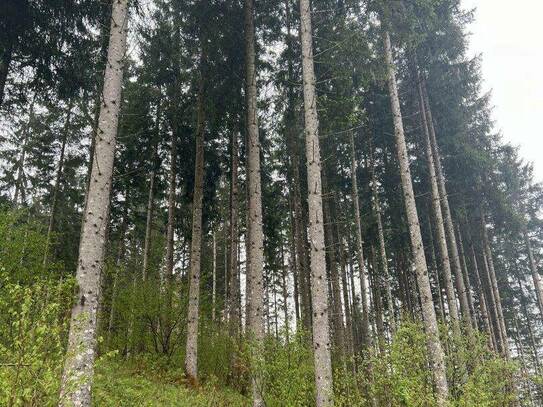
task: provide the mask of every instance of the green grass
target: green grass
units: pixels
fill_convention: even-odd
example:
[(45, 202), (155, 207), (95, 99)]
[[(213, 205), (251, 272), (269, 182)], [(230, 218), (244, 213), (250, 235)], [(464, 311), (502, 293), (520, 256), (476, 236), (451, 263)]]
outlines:
[(93, 391), (93, 406), (98, 407), (129, 407), (133, 406), (142, 407), (158, 406), (169, 407), (244, 407), (250, 405), (247, 399), (230, 389), (217, 386), (211, 382), (203, 383), (199, 389), (189, 389), (181, 379), (181, 372), (173, 372), (151, 366), (147, 363), (140, 361), (129, 361), (107, 358), (98, 362)]

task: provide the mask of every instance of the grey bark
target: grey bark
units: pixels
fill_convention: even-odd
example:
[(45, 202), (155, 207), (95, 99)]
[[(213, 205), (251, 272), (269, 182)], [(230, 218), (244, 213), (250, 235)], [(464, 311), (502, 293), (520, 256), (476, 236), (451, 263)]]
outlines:
[(351, 158), (351, 171), (352, 193), (353, 207), (355, 219), (356, 249), (357, 262), (358, 262), (361, 294), (362, 326), (361, 337), (363, 349), (367, 349), (371, 344), (371, 342), (369, 334), (370, 330), (368, 305), (366, 276), (364, 256), (362, 230), (359, 199), (356, 156), (353, 133), (351, 131), (350, 136)]
[(321, 164), (318, 124), (316, 85), (314, 66), (310, 0), (300, 0), (300, 30), (302, 57), (302, 70), (305, 124), (305, 139), (307, 166), (308, 200), (308, 215), (311, 267), (311, 282), (313, 342), (316, 389), (316, 407), (325, 407), (333, 405), (332, 371), (331, 361), (330, 338), (328, 307), (328, 284), (326, 270), (323, 218)]
[(482, 213), (481, 220), (482, 224), (483, 242), (486, 260), (487, 262), (487, 268), (489, 279), (495, 302), (495, 308), (498, 324), (498, 328), (500, 331), (502, 351), (504, 357), (509, 358), (509, 353), (508, 338), (502, 306), (501, 299), (496, 276), (491, 248), (487, 230), (485, 217)]
[(192, 211), (192, 224), (189, 285), (189, 292), (187, 326), (186, 351), (185, 356), (185, 373), (190, 384), (194, 386), (198, 383), (198, 333), (199, 311), (200, 278), (201, 262), (202, 232), (202, 222), (204, 167), (204, 145), (205, 123), (204, 96), (204, 83), (203, 72), (200, 70), (200, 80), (197, 101), (197, 123), (195, 139), (195, 174)]
[[(294, 70), (292, 60), (288, 59), (288, 115), (289, 126), (287, 130), (287, 142), (289, 151), (291, 172), (291, 185), (294, 220), (294, 236), (296, 255), (297, 288), (301, 298), (301, 314), (303, 326), (306, 331), (310, 333), (312, 319), (310, 285), (309, 270), (309, 261), (307, 247), (306, 225), (303, 208), (301, 190), (301, 178), (299, 168), (300, 163), (299, 146), (297, 138), (295, 123), (295, 105), (293, 84), (294, 82)], [(285, 1), (286, 13), (286, 23), (287, 29), (286, 44), (290, 51), (294, 52), (291, 33), (291, 15), (289, 2)]]
[(217, 233), (213, 232), (212, 237), (212, 321), (216, 321), (216, 302), (217, 280), (217, 249), (216, 234)]
[(430, 215), (428, 215), (428, 229), (429, 245), (430, 257), (431, 255), (430, 264), (430, 268), (434, 273), (433, 277), (434, 277), (436, 285), (438, 302), (437, 306), (439, 315), (441, 319), (441, 322), (445, 323), (446, 319), (445, 314), (445, 310), (439, 273), (438, 270), (436, 258), (434, 241), (433, 234), (433, 229)]
[(17, 177), (15, 181), (15, 188), (13, 200), (13, 205), (16, 207), (18, 204), (19, 196), (20, 194), (22, 204), (26, 201), (26, 177), (24, 169), (26, 158), (27, 147), (30, 135), (30, 129), (31, 125), (34, 120), (34, 112), (35, 96), (30, 104), (29, 111), (29, 119), (27, 123), (23, 132), (23, 137), (21, 148), (21, 152), (17, 164)]
[(526, 228), (523, 232), (523, 236), (525, 243), (529, 261), (530, 269), (535, 290), (536, 294), (538, 308), (540, 313), (540, 316), (543, 320), (543, 285), (541, 282), (541, 278), (537, 268), (537, 266), (531, 244), (530, 239), (526, 230)]
[(68, 344), (62, 379), (59, 406), (87, 407), (91, 405), (91, 389), (93, 378), (96, 349), (96, 324), (101, 272), (104, 261), (107, 225), (109, 212), (111, 183), (120, 104), (128, 17), (128, 0), (118, 0), (113, 2), (108, 57), (104, 78), (103, 96), (94, 156), (88, 193), (88, 200), (84, 215), (82, 229), (76, 278), (79, 287), (76, 301), (72, 310)]
[(421, 107), (426, 113), (431, 145), (431, 149), (434, 160), (434, 164), (436, 172), (439, 192), (443, 214), (445, 230), (449, 244), (449, 251), (451, 255), (451, 263), (455, 278), (457, 292), (459, 297), (462, 316), (464, 323), (470, 334), (472, 324), (468, 296), (466, 286), (464, 282), (458, 249), (454, 229), (454, 225), (450, 208), (441, 158), (438, 147), (433, 118), (425, 85), (425, 80), (419, 83), (423, 105)]
[(241, 321), (241, 306), (238, 259), (239, 237), (239, 231), (238, 227), (239, 223), (239, 195), (238, 176), (239, 154), (239, 149), (237, 137), (237, 133), (233, 132), (231, 136), (231, 164), (230, 197), (230, 242), (229, 275), (228, 315), (229, 325), (229, 333), (232, 338), (238, 338), (240, 334), (239, 329)]
[(425, 152), (431, 193), (431, 202), (432, 212), (435, 220), (434, 224), (437, 236), (437, 244), (446, 291), (450, 321), (454, 335), (460, 339), (461, 333), (455, 292), (452, 279), (451, 267), (447, 245), (443, 216), (436, 172), (436, 165), (431, 143), (429, 127), (424, 102), (421, 82), (418, 77), (417, 84), (417, 91), (419, 102), (420, 116), (424, 133)]
[(58, 198), (61, 186), (63, 173), (64, 161), (65, 153), (72, 110), (72, 106), (70, 102), (64, 127), (59, 159), (58, 161), (52, 200), (48, 228), (46, 238), (45, 250), (43, 262), (43, 265), (46, 266), (49, 258), (50, 242), (55, 227), (56, 215), (58, 203)]
[[(253, 361), (261, 358), (260, 348), (263, 344), (264, 335), (263, 318), (264, 309), (263, 298), (264, 282), (263, 269), (264, 255), (263, 251), (264, 247), (262, 208), (260, 149), (257, 103), (257, 91), (255, 61), (256, 57), (255, 46), (254, 5), (253, 0), (244, 0), (245, 12), (245, 47), (246, 89), (246, 106), (247, 112), (246, 121), (248, 142), (247, 147), (248, 206), (248, 212), (249, 244), (248, 251), (249, 269), (248, 290), (250, 294), (250, 305), (248, 311), (248, 332), (255, 345), (255, 351), (253, 355)], [(252, 376), (253, 406), (257, 407), (264, 406), (262, 394), (260, 374), (253, 369)]]
[(448, 398), (448, 387), (444, 359), (444, 353), (439, 338), (439, 334), (428, 274), (427, 266), (416, 205), (409, 165), (409, 161), (403, 126), (400, 103), (396, 81), (396, 76), (389, 33), (385, 30), (384, 35), (385, 60), (387, 67), (387, 79), (394, 122), (396, 145), (405, 206), (409, 229), (422, 312), (426, 335), (429, 356), (436, 389), (437, 402), (439, 406), (446, 406)]
[(146, 227), (145, 231), (143, 259), (142, 274), (142, 281), (146, 282), (149, 265), (149, 261), (151, 242), (152, 224), (154, 205), (154, 188), (155, 172), (153, 169), (150, 174), (149, 185), (148, 198), (146, 220)]
[(325, 218), (325, 241), (329, 263), (329, 270), (331, 302), (332, 306), (331, 322), (332, 326), (333, 340), (335, 346), (335, 350), (342, 354), (345, 350), (343, 316), (339, 280), (338, 264), (337, 257), (333, 223), (336, 221), (332, 214), (330, 199), (333, 197), (334, 193), (328, 190), (326, 171), (323, 170), (322, 176), (323, 188), (324, 194), (328, 196), (323, 200), (323, 206)]
[[(380, 261), (383, 272), (383, 276), (385, 284), (386, 296), (388, 311), (388, 321), (390, 328), (391, 334), (394, 334), (396, 330), (396, 318), (394, 304), (391, 287), (390, 275), (388, 267), (388, 261), (384, 233), (379, 195), (377, 184), (377, 180), (375, 172), (375, 166), (373, 146), (371, 138), (370, 139), (370, 168), (371, 178), (372, 206), (377, 225), (378, 235)], [(353, 141), (351, 149), (354, 150), (354, 143)]]
[(2, 52), (0, 59), (0, 106), (2, 106), (5, 94), (5, 87), (7, 80), (12, 59), (12, 52), (13, 48), (11, 42)]
[[(149, 186), (147, 208), (145, 233), (143, 255), (142, 278), (142, 282), (146, 282), (149, 265), (149, 260), (151, 245), (151, 239), (154, 205), (154, 186), (156, 174), (155, 170), (158, 152), (156, 143), (153, 150), (153, 156), (152, 169), (149, 178)], [(155, 131), (155, 135), (157, 139), (157, 143), (160, 136), (160, 117), (161, 108), (160, 101), (157, 107), (157, 111)]]
[(472, 254), (473, 269), (476, 279), (476, 288), (478, 292), (479, 296), (479, 303), (482, 321), (487, 333), (489, 340), (489, 346), (491, 350), (497, 350), (496, 337), (493, 328), (492, 323), (489, 317), (488, 306), (488, 299), (484, 291), (479, 271), (478, 263), (474, 248), (471, 246)]
[(176, 204), (175, 200), (176, 196), (176, 171), (177, 149), (176, 131), (172, 131), (170, 143), (170, 165), (168, 179), (169, 186), (168, 189), (168, 218), (166, 236), (166, 256), (165, 263), (164, 284), (169, 285), (173, 277), (174, 263), (174, 241), (175, 219), (175, 212)]
[(467, 265), (462, 236), (459, 226), (457, 224), (456, 230), (458, 246), (461, 263), (462, 272), (465, 284), (468, 303), (470, 310), (472, 327), (477, 331), (479, 330), (477, 318), (477, 314), (475, 308), (471, 287), (472, 287), (469, 276), (468, 266)]
[[(344, 337), (346, 353), (348, 357), (354, 356), (353, 339), (353, 329), (352, 316), (349, 295), (349, 290), (347, 276), (344, 240), (345, 233), (343, 225), (345, 221), (344, 219), (338, 219), (336, 231), (337, 235), (339, 260), (341, 276), (342, 293), (344, 314), (345, 314), (345, 322)], [(343, 209), (336, 194), (335, 196), (335, 200), (340, 213), (344, 213), (342, 209)]]

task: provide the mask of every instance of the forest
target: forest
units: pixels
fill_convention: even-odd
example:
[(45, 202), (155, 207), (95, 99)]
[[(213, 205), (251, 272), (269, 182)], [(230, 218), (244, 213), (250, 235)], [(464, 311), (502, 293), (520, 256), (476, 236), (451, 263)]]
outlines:
[(505, 141), (494, 120), (491, 94), (482, 90), (481, 56), (470, 57), (468, 27), (475, 15), (457, 0), (2, 0), (0, 6), (0, 406), (99, 406), (410, 407), (460, 407), (543, 406), (543, 281), (543, 186), (515, 146)]

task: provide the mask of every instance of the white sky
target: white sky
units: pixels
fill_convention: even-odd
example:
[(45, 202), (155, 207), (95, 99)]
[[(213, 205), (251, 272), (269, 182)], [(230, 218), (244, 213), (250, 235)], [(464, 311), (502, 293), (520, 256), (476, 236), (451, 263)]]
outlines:
[(543, 0), (462, 0), (465, 9), (476, 8), (475, 21), (469, 28), (471, 35), (470, 55), (482, 53), (483, 59), (482, 66), (485, 91), (492, 90), (492, 102), (495, 106), (493, 117), (496, 123), (496, 128), (501, 129), (505, 140), (521, 147), (521, 154), (523, 158), (534, 163), (536, 180), (543, 181), (543, 132), (539, 121), (543, 119), (543, 76), (542, 72), (543, 58)]

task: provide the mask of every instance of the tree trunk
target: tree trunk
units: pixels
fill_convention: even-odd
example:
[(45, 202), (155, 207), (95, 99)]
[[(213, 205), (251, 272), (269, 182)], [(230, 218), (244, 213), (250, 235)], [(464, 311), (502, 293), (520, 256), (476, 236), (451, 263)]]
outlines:
[(351, 131), (350, 136), (351, 158), (351, 169), (352, 197), (355, 220), (356, 244), (357, 242), (356, 253), (359, 270), (361, 296), (362, 322), (361, 338), (363, 348), (368, 349), (371, 343), (369, 334), (370, 330), (367, 291), (365, 264), (364, 258), (363, 245), (362, 229), (360, 211), (359, 197), (357, 177), (357, 171), (356, 154), (353, 135)]
[(333, 197), (334, 193), (328, 190), (328, 184), (325, 170), (323, 170), (322, 176), (323, 188), (324, 194), (328, 196), (323, 201), (325, 228), (325, 242), (327, 249), (330, 271), (330, 287), (332, 310), (331, 321), (332, 325), (333, 341), (336, 351), (341, 355), (345, 350), (345, 345), (342, 307), (339, 280), (338, 265), (336, 253), (336, 244), (334, 236), (334, 230), (333, 223), (336, 221), (332, 214), (330, 199)]
[(230, 251), (229, 274), (228, 316), (229, 324), (229, 333), (232, 338), (239, 338), (240, 333), (239, 329), (241, 321), (241, 309), (240, 288), (238, 259), (239, 237), (239, 231), (238, 227), (239, 223), (239, 194), (238, 177), (239, 155), (239, 150), (237, 133), (234, 131), (231, 135), (231, 170), (230, 193)]
[[(250, 241), (248, 249), (249, 269), (248, 290), (250, 294), (250, 300), (248, 332), (250, 339), (255, 341), (255, 351), (252, 359), (260, 359), (261, 355), (260, 349), (263, 344), (264, 337), (263, 316), (264, 309), (263, 298), (264, 280), (263, 271), (264, 255), (263, 251), (264, 247), (262, 208), (260, 149), (257, 104), (257, 91), (255, 61), (256, 57), (255, 49), (254, 5), (253, 0), (244, 0), (245, 12), (245, 47), (246, 89), (246, 104), (247, 112), (246, 121), (248, 142), (247, 147), (248, 209), (248, 223)], [(253, 372), (252, 380), (253, 400), (253, 406), (257, 407), (264, 406), (261, 391), (261, 380), (259, 372)]]
[[(346, 355), (350, 358), (354, 357), (353, 338), (353, 331), (352, 316), (349, 297), (349, 290), (347, 278), (346, 263), (345, 255), (344, 238), (345, 234), (343, 224), (346, 220), (342, 219), (337, 219), (337, 226), (336, 230), (338, 243), (339, 263), (340, 263), (341, 279), (343, 301), (343, 305), (345, 316), (345, 325), (344, 336)], [(344, 214), (343, 209), (336, 195), (334, 197), (340, 214)]]
[(146, 223), (144, 243), (143, 256), (142, 277), (142, 281), (145, 282), (147, 278), (148, 268), (149, 270), (149, 260), (151, 244), (152, 222), (153, 218), (154, 202), (154, 190), (155, 172), (153, 169), (150, 174), (149, 185), (148, 198), (146, 219)]
[(528, 331), (532, 353), (533, 354), (535, 369), (536, 374), (540, 375), (540, 362), (539, 358), (538, 349), (532, 326), (532, 322), (531, 317), (526, 304), (527, 299), (524, 293), (524, 287), (521, 280), (519, 275), (517, 275), (518, 282), (520, 290), (520, 297), (519, 301), (522, 307), (522, 311), (526, 320), (526, 324)]
[(425, 111), (427, 119), (432, 154), (434, 158), (434, 163), (438, 186), (439, 194), (444, 221), (444, 225), (449, 244), (449, 250), (451, 254), (452, 267), (455, 277), (456, 287), (460, 301), (460, 305), (464, 322), (469, 333), (471, 334), (471, 328), (472, 324), (470, 312), (468, 296), (462, 275), (462, 271), (458, 249), (454, 230), (454, 226), (447, 193), (444, 174), (438, 147), (434, 124), (424, 79), (419, 82), (419, 91), (421, 95), (421, 110)]
[(316, 407), (325, 407), (333, 405), (332, 373), (328, 308), (328, 284), (326, 270), (323, 217), (321, 167), (320, 147), (319, 143), (316, 82), (314, 68), (310, 0), (300, 0), (300, 30), (302, 55), (303, 85), (305, 128), (305, 138), (307, 167), (309, 228), (311, 263), (311, 285), (313, 320), (312, 318), (315, 377), (316, 385)]
[(153, 159), (152, 165), (153, 167), (150, 173), (149, 180), (149, 186), (147, 208), (145, 233), (143, 255), (142, 277), (142, 281), (146, 282), (149, 265), (149, 260), (151, 245), (151, 237), (153, 220), (154, 202), (154, 186), (156, 174), (155, 170), (158, 166), (156, 162), (158, 154), (158, 140), (160, 136), (160, 118), (161, 106), (159, 101), (158, 103), (155, 130), (156, 142), (153, 151)]
[(125, 236), (128, 223), (128, 201), (127, 201), (124, 215), (121, 224), (119, 233), (119, 237), (117, 257), (115, 263), (116, 268), (113, 283), (108, 324), (107, 331), (107, 340), (106, 342), (110, 347), (111, 343), (111, 335), (112, 335), (115, 318), (115, 302), (118, 290), (119, 270), (123, 264), (124, 255), (126, 246), (125, 241)]
[(296, 248), (296, 239), (295, 222), (293, 214), (293, 203), (292, 194), (289, 193), (289, 209), (290, 231), (290, 243), (289, 252), (290, 267), (292, 271), (293, 277), (293, 296), (295, 308), (295, 312), (296, 328), (298, 329), (301, 324), (301, 319), (299, 293), (299, 287), (300, 265)]
[[(370, 159), (371, 187), (373, 202), (372, 208), (374, 212), (377, 225), (378, 232), (379, 252), (385, 285), (388, 313), (388, 320), (390, 327), (391, 334), (393, 335), (396, 330), (396, 316), (394, 307), (394, 303), (392, 295), (391, 286), (390, 275), (388, 267), (388, 263), (385, 240), (383, 227), (379, 194), (377, 187), (377, 180), (375, 172), (375, 166), (373, 144), (370, 136), (370, 145), (369, 149)], [(354, 152), (354, 141), (351, 139), (351, 148)]]
[(373, 295), (373, 306), (375, 319), (377, 338), (377, 347), (380, 353), (383, 354), (385, 349), (385, 334), (383, 313), (382, 292), (380, 281), (378, 274), (377, 260), (374, 247), (371, 246), (370, 256), (369, 260), (371, 272), (370, 275), (371, 287), (371, 291)]
[(217, 280), (217, 248), (216, 235), (215, 230), (212, 234), (212, 321), (215, 322), (216, 318), (216, 302)]
[(456, 230), (458, 246), (461, 263), (462, 272), (465, 283), (467, 297), (468, 303), (470, 309), (472, 326), (477, 332), (479, 329), (477, 319), (477, 314), (475, 310), (475, 307), (471, 289), (471, 285), (469, 275), (466, 259), (463, 243), (463, 241), (459, 226), (457, 224)]
[(12, 46), (13, 45), (9, 44), (6, 49), (4, 49), (0, 58), (0, 108), (2, 105), (4, 100), (5, 92), (5, 87), (7, 79), (12, 58)]
[(168, 287), (173, 278), (174, 264), (174, 242), (175, 220), (176, 196), (176, 171), (177, 149), (177, 140), (175, 129), (172, 133), (170, 143), (170, 158), (168, 198), (168, 216), (166, 238), (166, 251), (164, 283)]
[(128, 0), (113, 1), (108, 57), (104, 78), (103, 101), (100, 113), (99, 126), (88, 194), (88, 201), (84, 215), (79, 252), (79, 257), (76, 277), (79, 289), (76, 303), (73, 307), (64, 370), (62, 379), (59, 406), (87, 407), (91, 405), (91, 389), (93, 378), (96, 347), (96, 324), (101, 272), (104, 261), (106, 234), (109, 213), (111, 184), (120, 104), (128, 16)]
[[(304, 329), (309, 333), (311, 330), (312, 317), (309, 268), (309, 261), (307, 247), (306, 225), (304, 214), (301, 191), (301, 178), (299, 169), (300, 163), (299, 145), (297, 140), (294, 92), (293, 88), (295, 79), (294, 74), (293, 62), (290, 57), (288, 60), (288, 103), (287, 118), (288, 122), (287, 135), (287, 145), (289, 150), (291, 179), (291, 186), (294, 217), (294, 237), (296, 253), (296, 269), (298, 276), (297, 284), (301, 299), (301, 316)], [(291, 15), (289, 2), (285, 1), (286, 13), (286, 24), (287, 28), (286, 43), (288, 48), (292, 54), (296, 51), (293, 48), (291, 32)]]
[(283, 300), (283, 314), (285, 330), (285, 341), (288, 346), (290, 339), (290, 321), (288, 309), (288, 296), (287, 273), (287, 268), (285, 263), (284, 246), (282, 242), (280, 247), (281, 253), (281, 284)]
[(508, 339), (504, 316), (501, 302), (501, 298), (497, 282), (494, 266), (493, 258), (487, 231), (485, 217), (483, 213), (481, 216), (483, 239), (484, 250), (487, 263), (487, 268), (490, 286), (493, 293), (495, 304), (494, 302), (498, 325), (500, 332), (502, 351), (505, 358), (509, 359), (509, 354)]
[(428, 225), (429, 249), (431, 257), (430, 262), (430, 269), (434, 272), (433, 274), (435, 279), (437, 294), (438, 306), (435, 307), (438, 308), (438, 312), (442, 323), (446, 322), (445, 312), (445, 308), (443, 298), (440, 278), (438, 270), (436, 258), (434, 241), (433, 234), (433, 230), (430, 214), (427, 220)]
[(395, 138), (403, 193), (416, 273), (422, 312), (427, 339), (428, 351), (435, 383), (438, 406), (446, 406), (448, 397), (448, 385), (446, 375), (443, 350), (439, 338), (439, 334), (428, 274), (427, 266), (416, 205), (404, 132), (392, 52), (392, 48), (389, 33), (384, 31), (384, 43), (388, 85), (390, 96), (391, 108), (394, 120)]
[(489, 345), (490, 349), (495, 351), (498, 349), (497, 344), (497, 339), (493, 329), (492, 322), (489, 317), (488, 308), (489, 300), (485, 294), (483, 285), (480, 276), (477, 258), (475, 252), (473, 245), (471, 248), (472, 252), (473, 269), (475, 274), (476, 280), (476, 288), (479, 294), (479, 302), (482, 321), (484, 325), (488, 335), (489, 339)]
[(198, 368), (197, 364), (198, 356), (198, 333), (199, 311), (200, 274), (201, 266), (203, 190), (204, 176), (204, 146), (205, 124), (204, 95), (203, 58), (202, 56), (200, 71), (200, 79), (197, 101), (197, 125), (195, 139), (195, 169), (192, 214), (192, 230), (190, 263), (189, 294), (187, 325), (187, 332), (185, 362), (185, 373), (189, 382), (192, 386), (196, 386), (198, 382)]
[(34, 120), (34, 112), (35, 96), (30, 104), (29, 111), (29, 119), (25, 127), (23, 134), (24, 134), (21, 147), (21, 151), (19, 159), (17, 163), (17, 177), (15, 181), (15, 188), (13, 200), (13, 204), (16, 208), (17, 206), (20, 194), (22, 204), (26, 201), (25, 176), (24, 168), (26, 159), (26, 152), (28, 143), (30, 136), (30, 129), (31, 125)]
[(72, 102), (70, 102), (63, 131), (63, 135), (59, 159), (57, 169), (51, 206), (51, 210), (46, 238), (45, 250), (43, 262), (44, 267), (47, 265), (49, 256), (49, 249), (51, 237), (54, 231), (58, 201), (59, 192), (61, 187), (63, 172), (65, 152), (72, 110)]
[(497, 309), (495, 296), (492, 287), (487, 257), (484, 247), (483, 247), (481, 256), (482, 258), (482, 267), (484, 279), (481, 286), (487, 299), (487, 307), (489, 322), (492, 330), (495, 350), (503, 353), (502, 346), (503, 348), (503, 338), (501, 329), (499, 325), (499, 318), (497, 314)]
[(452, 279), (451, 266), (448, 251), (440, 197), (436, 173), (436, 169), (430, 138), (429, 126), (424, 105), (420, 76), (417, 76), (417, 90), (419, 105), (421, 122), (424, 133), (425, 153), (426, 157), (428, 174), (431, 192), (431, 206), (435, 222), (434, 224), (437, 236), (437, 245), (439, 254), (441, 261), (441, 265), (447, 296), (448, 307), (450, 320), (453, 332), (456, 338), (461, 338), (461, 333), (455, 292)]
[(541, 282), (541, 278), (537, 269), (537, 267), (529, 236), (528, 235), (526, 228), (523, 231), (523, 237), (525, 242), (526, 248), (528, 254), (530, 269), (536, 294), (538, 308), (540, 313), (540, 317), (543, 319), (543, 285)]

